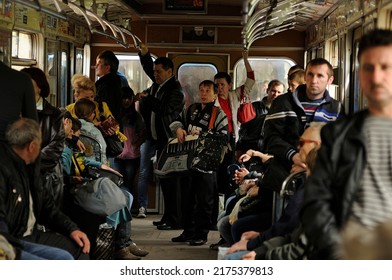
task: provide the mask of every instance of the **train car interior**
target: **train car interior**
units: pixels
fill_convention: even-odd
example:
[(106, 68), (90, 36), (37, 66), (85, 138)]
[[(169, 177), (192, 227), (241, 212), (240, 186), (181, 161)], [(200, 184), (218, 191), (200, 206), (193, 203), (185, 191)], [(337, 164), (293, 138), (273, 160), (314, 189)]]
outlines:
[[(303, 66), (312, 59), (320, 57), (327, 59), (333, 65), (334, 81), (328, 86), (329, 94), (343, 104), (347, 114), (359, 111), (367, 106), (358, 82), (358, 41), (366, 31), (376, 28), (392, 29), (392, 2), (384, 0), (164, 0), (0, 0), (0, 61), (17, 70), (32, 66), (41, 68), (47, 76), (51, 91), (47, 100), (54, 106), (62, 108), (75, 101), (71, 81), (73, 74), (83, 74), (96, 81), (95, 67), (97, 55), (105, 50), (113, 50), (119, 61), (119, 71), (125, 75), (129, 85), (136, 94), (151, 86), (152, 82), (144, 72), (139, 60), (138, 53), (142, 45), (146, 45), (154, 60), (162, 56), (172, 59), (175, 75), (183, 87), (186, 97), (186, 105), (199, 101), (198, 96), (199, 83), (203, 80), (213, 80), (214, 74), (223, 71), (232, 75), (234, 87), (242, 85), (247, 77), (241, 51), (247, 50), (256, 81), (250, 96), (252, 101), (261, 100), (264, 96), (264, 83), (273, 79), (282, 80), (286, 92), (288, 87), (287, 73), (290, 67), (297, 64)], [(151, 251), (149, 259), (191, 258), (200, 259), (216, 259), (216, 252), (194, 248), (192, 253), (179, 245), (171, 255), (167, 253), (170, 243), (163, 246), (160, 241), (169, 239), (174, 235), (167, 232), (149, 232), (152, 219), (159, 218), (163, 211), (163, 197), (155, 178), (151, 178), (149, 191), (148, 220), (137, 219), (132, 226), (136, 235), (134, 239)], [(210, 240), (219, 240), (219, 233), (213, 231)]]

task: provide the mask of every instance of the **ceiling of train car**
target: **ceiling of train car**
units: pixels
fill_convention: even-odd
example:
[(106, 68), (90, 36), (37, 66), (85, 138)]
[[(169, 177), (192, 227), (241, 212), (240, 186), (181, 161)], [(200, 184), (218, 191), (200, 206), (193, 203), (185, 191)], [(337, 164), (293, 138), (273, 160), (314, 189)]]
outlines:
[(77, 17), (86, 21), (95, 31), (97, 27), (107, 33), (111, 33), (117, 38), (118, 28), (126, 29), (125, 33), (130, 30), (133, 22), (142, 20), (152, 23), (171, 24), (176, 23), (186, 25), (216, 25), (243, 26), (243, 36), (249, 47), (256, 40), (289, 29), (304, 30), (310, 25), (317, 21), (341, 0), (210, 0), (15, 0), (20, 3), (28, 3), (37, 7), (53, 10), (71, 17)]

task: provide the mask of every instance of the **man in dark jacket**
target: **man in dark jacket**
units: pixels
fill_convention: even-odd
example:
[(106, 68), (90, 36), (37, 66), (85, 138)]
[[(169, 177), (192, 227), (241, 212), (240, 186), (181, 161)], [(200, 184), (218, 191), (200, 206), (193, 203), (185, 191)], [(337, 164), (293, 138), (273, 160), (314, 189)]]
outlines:
[(238, 158), (249, 150), (251, 149), (261, 151), (262, 147), (263, 137), (263, 126), (265, 118), (268, 113), (274, 99), (284, 93), (285, 88), (282, 82), (278, 80), (273, 80), (268, 83), (267, 91), (267, 95), (260, 101), (251, 102), (253, 107), (254, 107), (256, 114), (255, 118), (245, 123), (241, 124), (239, 132), (239, 138), (237, 142), (236, 147), (237, 158)]
[(117, 120), (119, 120), (119, 115), (122, 104), (121, 79), (117, 74), (119, 62), (116, 56), (112, 51), (107, 50), (102, 52), (97, 56), (95, 70), (96, 74), (99, 78), (96, 82), (96, 92), (97, 90), (96, 101), (99, 102), (106, 102), (113, 116)]
[[(86, 235), (78, 229), (76, 224), (63, 214), (55, 204), (53, 198), (41, 184), (39, 175), (39, 166), (34, 163), (40, 152), (40, 148), (42, 140), (38, 123), (33, 120), (22, 118), (11, 125), (6, 133), (6, 139), (8, 143), (0, 143), (0, 153), (2, 156), (0, 160), (0, 231), (10, 234), (15, 237), (26, 241), (58, 247), (67, 250), (76, 258), (86, 258), (90, 248), (90, 243)], [(36, 224), (47, 226), (52, 230), (64, 234), (64, 236), (51, 232), (44, 232), (37, 229)], [(69, 236), (74, 242), (67, 238), (65, 236)]]
[[(139, 54), (141, 63), (145, 72), (153, 82), (152, 86), (143, 92), (136, 95), (136, 99), (140, 99), (140, 111), (145, 121), (146, 127), (146, 140), (141, 147), (141, 158), (138, 190), (148, 187), (148, 182), (151, 177), (151, 169), (150, 164), (151, 154), (157, 151), (157, 156), (159, 157), (169, 138), (174, 136), (171, 132), (169, 127), (172, 122), (176, 120), (184, 108), (185, 96), (181, 86), (174, 75), (174, 66), (172, 61), (166, 57), (159, 57), (153, 62), (147, 47), (143, 45)], [(176, 189), (177, 181), (175, 177), (168, 179), (161, 179), (160, 183), (163, 194), (165, 210), (161, 221), (154, 222), (158, 229), (174, 229), (179, 227), (180, 222), (177, 208), (178, 204), (176, 200), (177, 193)]]
[(310, 257), (320, 259), (331, 259), (342, 258), (341, 250), (342, 238), (340, 233), (344, 228), (359, 225), (372, 231), (379, 225), (391, 219), (392, 215), (392, 191), (391, 187), (392, 177), (391, 167), (392, 139), (392, 30), (373, 30), (363, 36), (360, 41), (358, 54), (359, 64), (359, 81), (364, 95), (367, 99), (368, 109), (360, 112), (348, 118), (326, 126), (322, 131), (321, 137), (323, 143), (319, 152), (314, 170), (305, 187), (304, 203), (301, 213), (301, 220), (308, 239), (314, 247), (313, 253)]
[(264, 144), (265, 152), (275, 156), (274, 164), (278, 167), (270, 170), (281, 170), (275, 186), (269, 186), (275, 190), (279, 190), (282, 182), (288, 176), (290, 171), (293, 166), (299, 170), (306, 167), (300, 159), (297, 148), (299, 143), (299, 138), (311, 122), (328, 122), (337, 120), (345, 114), (344, 109), (340, 102), (330, 97), (327, 88), (333, 81), (333, 70), (331, 64), (323, 58), (316, 58), (308, 63), (306, 67), (305, 74), (306, 85), (298, 86), (293, 94), (283, 94), (275, 99), (265, 120), (264, 125)]

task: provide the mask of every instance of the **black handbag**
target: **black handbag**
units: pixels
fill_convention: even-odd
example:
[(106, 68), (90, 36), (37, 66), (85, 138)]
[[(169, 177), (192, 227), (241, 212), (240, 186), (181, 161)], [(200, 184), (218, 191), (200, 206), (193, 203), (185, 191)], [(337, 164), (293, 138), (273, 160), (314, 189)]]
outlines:
[(111, 171), (96, 167), (90, 166), (85, 166), (84, 170), (81, 170), (81, 168), (79, 164), (75, 155), (72, 155), (72, 160), (78, 170), (80, 175), (84, 177), (87, 181), (91, 181), (102, 177), (106, 177), (113, 181), (117, 186), (121, 186), (123, 183), (123, 177), (122, 177), (115, 173)]
[(116, 157), (122, 153), (123, 149), (123, 144), (119, 139), (117, 135), (112, 135), (104, 138), (107, 146), (106, 149), (106, 153), (107, 157)]
[(213, 108), (209, 124), (208, 131), (200, 134), (198, 144), (194, 153), (193, 158), (191, 165), (192, 169), (202, 172), (206, 172), (217, 171), (224, 157), (226, 151), (227, 135), (216, 133), (214, 133), (212, 129), (216, 116), (217, 112), (217, 108), (213, 106)]
[(86, 166), (83, 173), (84, 177), (94, 180), (102, 177), (106, 177), (110, 179), (112, 181), (118, 186), (121, 186), (123, 183), (123, 177), (120, 176), (115, 173), (108, 170), (103, 169), (95, 167), (90, 166)]

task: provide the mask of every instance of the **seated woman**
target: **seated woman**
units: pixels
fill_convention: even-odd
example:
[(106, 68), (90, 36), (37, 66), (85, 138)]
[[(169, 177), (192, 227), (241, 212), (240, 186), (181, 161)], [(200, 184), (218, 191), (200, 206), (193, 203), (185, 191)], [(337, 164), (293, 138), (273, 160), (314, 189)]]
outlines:
[[(115, 259), (132, 260), (140, 259), (140, 256), (146, 256), (148, 252), (139, 248), (130, 238), (131, 228), (130, 222), (131, 218), (130, 211), (133, 200), (132, 195), (124, 190), (124, 194), (128, 197), (128, 201), (127, 211), (119, 211), (108, 217), (104, 218), (84, 210), (82, 206), (75, 205), (71, 192), (67, 192), (68, 213), (73, 217), (80, 227), (84, 229), (89, 236), (90, 240), (95, 241), (98, 231), (100, 225), (106, 221), (116, 228), (114, 240), (115, 246), (115, 251), (113, 256)], [(84, 179), (81, 173), (83, 173), (85, 166), (92, 166), (101, 168), (122, 175), (103, 163), (83, 157), (83, 153), (74, 152), (77, 148), (76, 144), (80, 134), (81, 122), (73, 118), (68, 111), (65, 115), (65, 120), (72, 120), (72, 129), (66, 129), (67, 135), (67, 144), (62, 155), (62, 161), (64, 170), (69, 188), (68, 189), (83, 187)]]
[[(184, 231), (180, 236), (172, 238), (172, 242), (188, 242), (192, 246), (202, 245), (207, 242), (207, 238), (211, 224), (211, 220), (214, 198), (214, 193), (216, 189), (216, 173), (213, 171), (206, 173), (194, 170), (191, 174), (188, 186), (183, 186), (182, 191), (181, 198), (185, 209), (183, 209)], [(194, 103), (184, 110), (178, 119), (170, 125), (172, 132), (176, 134), (179, 142), (184, 143), (186, 135), (190, 134), (194, 135), (199, 134), (203, 131), (208, 131), (208, 127), (213, 110), (216, 110), (216, 117), (213, 126), (213, 132), (228, 135), (227, 118), (223, 111), (218, 107), (214, 107), (214, 102), (217, 97), (217, 89), (214, 83), (208, 79), (200, 83), (199, 88), (199, 94), (201, 103)]]

